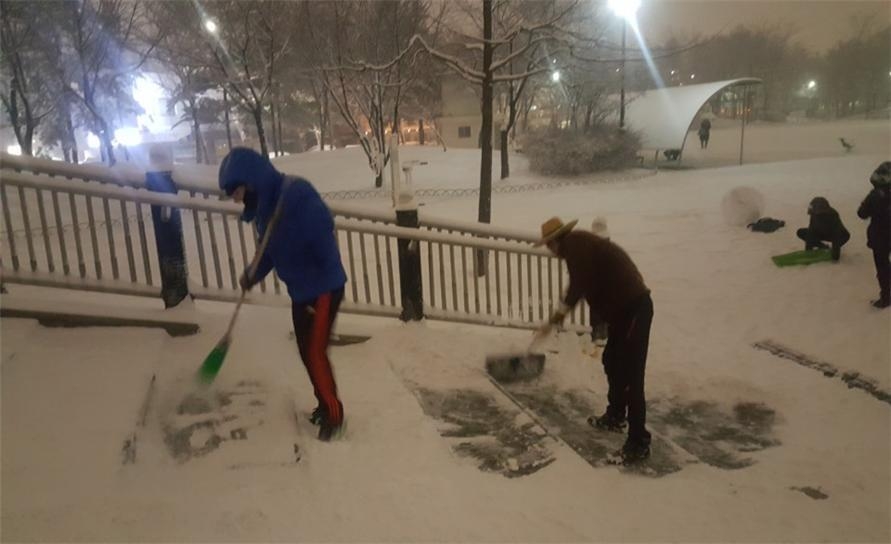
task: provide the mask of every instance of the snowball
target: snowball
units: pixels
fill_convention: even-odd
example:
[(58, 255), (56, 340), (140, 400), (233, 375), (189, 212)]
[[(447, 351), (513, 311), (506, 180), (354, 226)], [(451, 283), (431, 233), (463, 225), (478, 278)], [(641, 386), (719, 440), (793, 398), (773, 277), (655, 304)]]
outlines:
[(722, 211), (726, 222), (731, 225), (740, 226), (744, 226), (757, 220), (762, 216), (765, 200), (763, 194), (753, 188), (744, 186), (740, 186), (734, 188), (727, 193), (722, 200)]

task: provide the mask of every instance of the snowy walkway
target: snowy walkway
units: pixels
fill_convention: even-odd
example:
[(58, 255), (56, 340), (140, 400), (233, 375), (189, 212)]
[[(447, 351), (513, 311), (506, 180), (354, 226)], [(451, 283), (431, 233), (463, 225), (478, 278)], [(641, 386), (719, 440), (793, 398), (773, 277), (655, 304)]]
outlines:
[[(571, 449), (588, 438), (576, 434), (567, 447), (537, 433), (525, 415), (498, 392), (482, 372), (484, 354), (523, 347), (529, 333), (429, 322), (417, 324), (344, 316), (338, 325), (344, 333), (371, 334), (369, 342), (332, 349), (349, 422), (346, 440), (330, 444), (317, 443), (308, 424), (292, 425), (293, 410), (308, 411), (315, 404), (290, 338), (287, 309), (247, 307), (218, 385), (222, 393), (244, 393), (275, 431), (254, 442), (256, 422), (231, 427), (228, 442), (206, 456), (178, 462), (164, 441), (162, 422), (188, 392), (189, 377), (223, 331), (231, 305), (209, 303), (175, 310), (201, 324), (202, 334), (174, 339), (157, 329), (46, 329), (29, 320), (2, 319), (2, 540), (225, 541), (889, 541), (891, 406), (838, 380), (752, 346), (769, 339), (847, 372), (856, 372), (884, 390), (889, 390), (891, 312), (872, 309), (868, 303), (877, 289), (863, 224), (853, 213), (869, 187), (866, 178), (883, 156), (857, 156), (661, 174), (641, 180), (498, 197), (493, 204), (496, 224), (534, 231), (550, 215), (579, 218), (582, 228), (596, 215), (606, 215), (612, 237), (630, 251), (654, 293), (655, 315), (647, 377), (652, 427), (673, 451), (680, 469), (655, 479), (597, 465)], [(554, 393), (559, 409), (580, 415), (602, 408), (606, 382), (588, 341), (563, 334), (549, 344), (546, 370), (537, 392), (574, 390), (577, 395)], [(836, 206), (852, 235), (840, 262), (788, 269), (775, 268), (768, 256), (799, 247), (793, 230), (806, 222), (806, 203), (819, 193)], [(742, 183), (758, 188), (767, 197), (766, 215), (786, 220), (787, 227), (768, 235), (724, 224), (719, 201), (728, 189)], [(71, 304), (83, 302), (149, 308), (160, 302), (73, 293), (61, 293), (11, 286), (15, 293)], [(157, 375), (157, 393), (134, 464), (123, 465), (122, 443), (135, 429), (151, 375)], [(467, 220), (473, 216), (474, 198), (429, 204), (429, 212)], [(473, 418), (455, 422), (462, 415), (487, 414), (503, 429), (520, 429), (483, 438), (468, 432)], [(466, 453), (503, 451), (498, 441), (526, 453), (483, 468), (488, 457)], [(294, 441), (301, 445), (301, 461), (292, 463)], [(541, 440), (518, 445), (510, 437)]]

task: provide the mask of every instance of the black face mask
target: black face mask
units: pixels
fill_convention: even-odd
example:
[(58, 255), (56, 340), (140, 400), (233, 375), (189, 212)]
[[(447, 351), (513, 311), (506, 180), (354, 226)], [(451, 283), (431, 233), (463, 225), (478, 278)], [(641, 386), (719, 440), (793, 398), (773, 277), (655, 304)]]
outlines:
[(250, 190), (246, 190), (243, 198), (244, 210), (242, 214), (241, 219), (246, 222), (250, 222), (254, 220), (257, 213), (258, 201), (258, 197), (256, 192)]

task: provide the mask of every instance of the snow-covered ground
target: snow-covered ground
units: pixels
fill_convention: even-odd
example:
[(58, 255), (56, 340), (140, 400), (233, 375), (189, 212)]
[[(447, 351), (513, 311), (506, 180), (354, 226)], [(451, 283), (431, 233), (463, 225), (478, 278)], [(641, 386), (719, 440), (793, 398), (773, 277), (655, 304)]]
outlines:
[[(200, 322), (203, 332), (193, 337), (169, 338), (161, 331), (137, 329), (48, 329), (26, 320), (2, 320), (2, 540), (7, 541), (575, 541), (816, 541), (887, 542), (891, 537), (891, 405), (843, 382), (751, 346), (767, 338), (846, 372), (856, 372), (886, 392), (891, 388), (891, 312), (873, 309), (867, 302), (878, 294), (871, 255), (865, 244), (865, 223), (856, 218), (855, 209), (869, 188), (868, 174), (888, 154), (885, 148), (786, 162), (761, 162), (753, 149), (752, 165), (664, 172), (643, 179), (495, 196), (493, 222), (534, 232), (547, 217), (578, 218), (585, 228), (597, 214), (607, 219), (611, 236), (631, 253), (653, 292), (655, 312), (648, 363), (647, 392), (656, 420), (660, 406), (703, 407), (726, 414), (745, 402), (773, 411), (772, 446), (744, 453), (751, 465), (729, 471), (686, 453), (682, 470), (661, 478), (640, 477), (608, 467), (593, 468), (572, 450), (555, 442), (546, 442), (555, 462), (527, 476), (511, 478), (477, 469), (478, 461), (455, 453), (456, 439), (440, 436), (444, 425), (423, 411), (418, 391), (425, 389), (448, 395), (466, 390), (506, 401), (482, 374), (484, 354), (524, 347), (529, 333), (431, 322), (409, 324), (343, 315), (337, 330), (373, 337), (365, 343), (331, 349), (349, 422), (345, 441), (319, 444), (304, 424), (289, 436), (290, 402), (305, 412), (315, 403), (291, 339), (288, 310), (247, 306), (237, 328), (237, 336), (215, 388), (223, 393), (245, 382), (258, 382), (269, 395), (269, 422), (283, 434), (178, 464), (167, 452), (160, 425), (191, 386), (190, 377), (225, 328), (230, 305), (203, 302), (173, 311), (175, 316)], [(794, 229), (806, 225), (808, 200), (825, 195), (853, 235), (839, 262), (778, 269), (769, 256), (801, 247)], [(586, 389), (599, 411), (605, 399), (605, 380), (589, 341), (565, 333), (550, 341), (543, 384)], [(724, 223), (720, 202), (728, 190), (739, 185), (754, 187), (765, 195), (765, 215), (785, 220), (785, 228), (767, 235)], [(339, 189), (370, 187), (370, 178), (346, 151), (288, 157), (296, 170)], [(54, 301), (69, 308), (80, 303), (157, 309), (158, 301), (11, 286), (10, 299)], [(473, 186), (474, 160), (449, 153), (416, 171), (418, 181), (435, 186)], [(151, 374), (158, 377), (135, 464), (122, 465), (121, 444), (136, 427)], [(475, 215), (475, 198), (427, 199), (424, 212), (470, 221)], [(302, 445), (301, 462), (286, 463), (292, 437)], [(693, 432), (710, 424), (693, 413)], [(799, 133), (820, 141), (830, 130)], [(874, 123), (857, 123), (865, 133), (875, 133)], [(535, 179), (520, 166), (518, 179)]]

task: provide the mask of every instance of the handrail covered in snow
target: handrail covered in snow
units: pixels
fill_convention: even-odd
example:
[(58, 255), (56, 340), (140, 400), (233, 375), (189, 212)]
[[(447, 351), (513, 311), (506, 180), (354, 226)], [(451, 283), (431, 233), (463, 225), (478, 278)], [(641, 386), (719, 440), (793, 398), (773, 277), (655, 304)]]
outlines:
[[(229, 201), (190, 195), (156, 193), (131, 183), (133, 176), (70, 165), (53, 169), (54, 176), (8, 170), (5, 163), (0, 178), (3, 223), (0, 277), (3, 281), (158, 297), (162, 270), (156, 233), (175, 210), (179, 217), (189, 293), (201, 299), (235, 301), (239, 294), (238, 277), (256, 249), (256, 233), (239, 219), (242, 207)], [(335, 221), (337, 239), (348, 277), (343, 311), (382, 316), (398, 316), (405, 311), (400, 273), (411, 273), (401, 266), (400, 255), (407, 248), (418, 255), (424, 314), (431, 319), (530, 328), (545, 320), (563, 293), (564, 265), (543, 249), (532, 246), (533, 236), (483, 225), (421, 217), (429, 229), (416, 229), (394, 225), (391, 214), (367, 211), (354, 206), (339, 206)], [(266, 278), (250, 296), (252, 303), (287, 304), (286, 289), (274, 274)], [(589, 319), (581, 305), (569, 318), (568, 328), (584, 327)]]
[[(0, 152), (0, 169), (13, 170), (86, 181), (92, 181), (124, 187), (145, 188), (145, 174), (132, 164), (123, 164), (113, 167), (97, 164), (74, 164), (46, 159), (16, 155)], [(422, 214), (420, 227), (462, 232), (482, 237), (511, 239), (531, 242), (536, 239), (534, 235), (527, 232), (477, 223), (463, 222)], [(378, 211), (339, 202), (326, 202), (334, 215), (371, 221), (395, 224), (395, 213), (391, 211)], [(223, 192), (216, 188), (215, 182), (201, 181), (191, 175), (174, 172), (176, 185), (179, 190), (194, 195), (212, 196), (218, 198), (224, 197)]]

